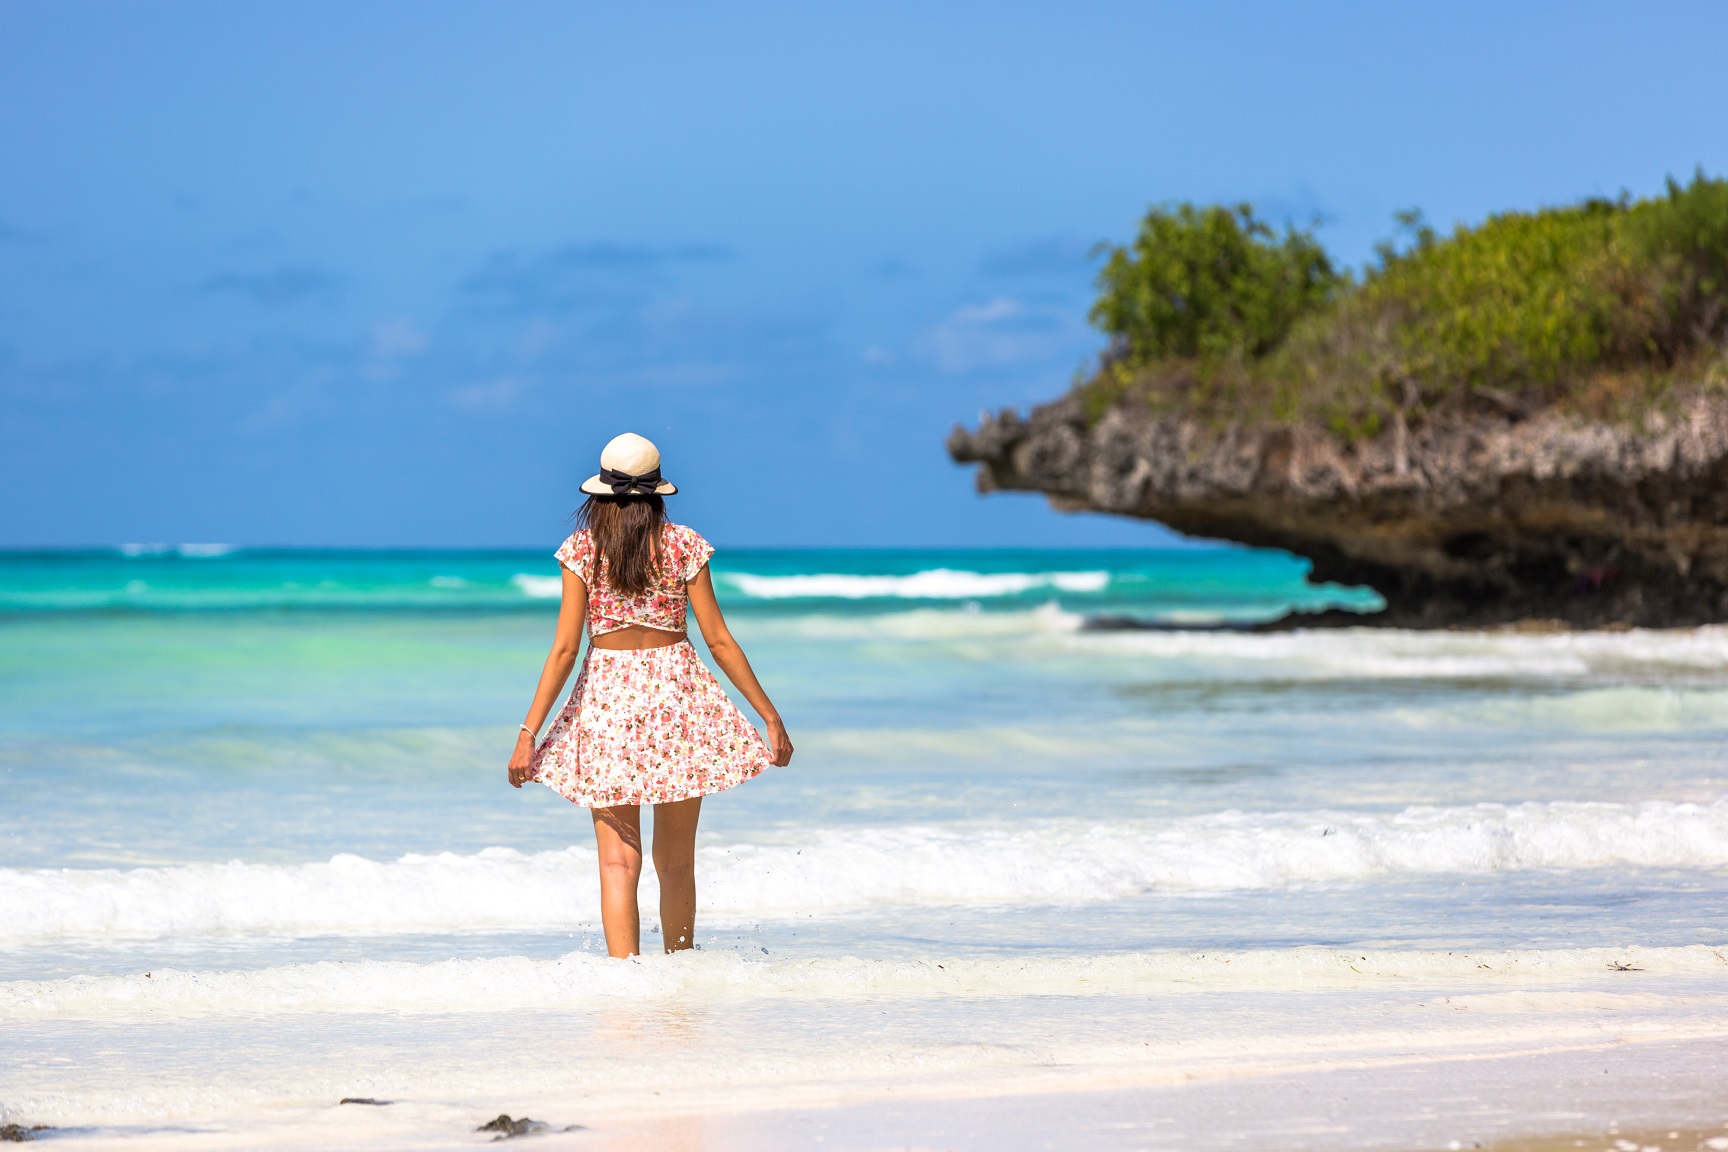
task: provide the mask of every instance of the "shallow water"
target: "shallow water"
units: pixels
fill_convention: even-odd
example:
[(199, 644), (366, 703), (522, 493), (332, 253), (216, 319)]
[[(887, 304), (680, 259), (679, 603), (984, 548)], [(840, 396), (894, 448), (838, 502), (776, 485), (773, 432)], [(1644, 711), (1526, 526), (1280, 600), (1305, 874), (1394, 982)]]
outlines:
[[(0, 557), (0, 1020), (21, 1042), (0, 1058), (0, 1104), (11, 1118), (58, 1123), (249, 1115), (343, 1082), (337, 1044), (258, 1046), (258, 1014), (330, 1037), (350, 1013), (460, 1012), (474, 1036), (501, 1014), (528, 1031), (639, 1029), (662, 1013), (707, 1013), (719, 1046), (737, 1056), (769, 1012), (774, 1056), (746, 1059), (724, 1083), (731, 1102), (854, 1090), (852, 1079), (898, 1084), (936, 1067), (957, 1092), (1064, 1051), (1103, 1078), (1140, 1066), (1094, 1035), (1101, 1010), (1148, 1044), (1195, 1027), (1193, 955), (1234, 956), (1239, 976), (1212, 990), (1205, 1016), (1249, 1049), (1282, 1050), (1267, 1037), (1306, 1030), (1327, 1053), (1372, 1049), (1363, 1022), (1386, 989), (1335, 958), (1388, 956), (1413, 1004), (1497, 978), (1498, 967), (1451, 968), (1425, 957), (1488, 952), (1579, 995), (1618, 995), (1613, 957), (1644, 949), (1663, 984), (1641, 1008), (1615, 1001), (1629, 1028), (1695, 1028), (1721, 1020), (1728, 987), (1728, 629), (1600, 634), (1087, 631), (1088, 617), (1223, 622), (1270, 618), (1294, 607), (1373, 607), (1363, 592), (1305, 586), (1300, 563), (1268, 553), (720, 553), (715, 580), (736, 631), (798, 742), (796, 763), (704, 804), (700, 955), (619, 967), (600, 959), (593, 857), (586, 816), (543, 788), (508, 789), (501, 770), (550, 636), (557, 577), (546, 555), (135, 551)], [(463, 1078), (468, 1056), (431, 1051), (392, 1066), (389, 1091), (441, 1107), (484, 1106), (494, 1073)], [(684, 1068), (682, 1051), (630, 1042), (626, 1072), (607, 1067), (602, 1048), (561, 1048), (562, 1085), (597, 1109), (617, 1075), (653, 1082)], [(191, 1088), (223, 1045), (245, 1053), (256, 1094)], [(113, 1084), (112, 1028), (149, 1022), (149, 1068)], [(1470, 1044), (1564, 1032), (1585, 1017), (1524, 1007), (1514, 1029), (1471, 1033)], [(917, 1035), (865, 1028), (858, 1013), (915, 1014)], [(1278, 998), (1295, 987), (1331, 998), (1304, 1008)], [(848, 1073), (831, 1071), (840, 1027)], [(654, 889), (643, 899), (652, 950)]]

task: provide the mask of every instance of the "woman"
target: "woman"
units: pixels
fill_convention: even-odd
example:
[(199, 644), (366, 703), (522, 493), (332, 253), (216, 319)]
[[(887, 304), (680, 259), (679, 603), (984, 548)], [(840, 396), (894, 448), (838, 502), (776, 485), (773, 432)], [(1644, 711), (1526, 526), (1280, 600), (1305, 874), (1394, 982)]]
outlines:
[[(702, 797), (789, 762), (794, 751), (782, 721), (728, 630), (715, 597), (707, 563), (714, 550), (693, 530), (666, 521), (663, 497), (678, 490), (660, 476), (659, 450), (645, 438), (627, 433), (612, 440), (601, 453), (601, 472), (580, 486), (589, 497), (578, 513), (578, 529), (555, 553), (562, 565), (562, 601), (555, 639), (507, 770), (513, 788), (534, 779), (591, 811), (598, 844), (603, 922), (609, 955), (628, 958), (641, 950), (637, 887), (642, 865), (640, 805), (654, 805), (652, 854), (659, 883), (663, 942), (667, 953), (693, 947), (695, 908), (694, 847)], [(686, 634), (686, 604), (693, 608), (709, 653), (768, 725), (767, 744), (734, 705), (691, 647)], [(535, 738), (575, 663), (585, 622), (589, 633), (588, 652), (574, 690), (538, 748)]]

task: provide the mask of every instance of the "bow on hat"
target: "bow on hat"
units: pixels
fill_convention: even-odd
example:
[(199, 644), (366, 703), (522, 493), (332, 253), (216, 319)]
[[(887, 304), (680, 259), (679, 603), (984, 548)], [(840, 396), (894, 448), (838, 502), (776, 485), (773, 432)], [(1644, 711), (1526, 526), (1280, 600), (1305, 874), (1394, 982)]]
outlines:
[(653, 495), (662, 481), (660, 469), (657, 467), (645, 473), (637, 474), (602, 467), (599, 474), (599, 479), (601, 483), (610, 487), (614, 496)]

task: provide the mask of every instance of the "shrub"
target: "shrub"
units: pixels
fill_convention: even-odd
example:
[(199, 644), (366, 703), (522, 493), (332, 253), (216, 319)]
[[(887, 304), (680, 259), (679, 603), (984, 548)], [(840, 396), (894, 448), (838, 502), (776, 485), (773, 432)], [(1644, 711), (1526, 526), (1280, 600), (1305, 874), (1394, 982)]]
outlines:
[(1281, 240), (1246, 207), (1160, 208), (1148, 214), (1132, 250), (1116, 249), (1102, 273), (1093, 319), (1113, 340), (1098, 374), (1079, 386), (1090, 413), (1136, 397), (1156, 407), (1228, 420), (1318, 421), (1348, 439), (1375, 435), (1391, 419), (1418, 420), (1438, 407), (1487, 404), (1512, 414), (1559, 402), (1608, 418), (1636, 419), (1683, 377), (1700, 386), (1728, 382), (1728, 182), (1698, 174), (1685, 186), (1670, 179), (1665, 195), (1647, 200), (1588, 200), (1574, 206), (1500, 214), (1442, 237), (1421, 225), (1418, 213), (1399, 215), (1415, 239), (1402, 250), (1386, 243), (1358, 282), (1338, 274), (1312, 235), (1288, 229)]
[(1112, 337), (1116, 357), (1141, 362), (1168, 357), (1211, 358), (1235, 356), (1260, 357), (1277, 345), (1300, 316), (1323, 306), (1340, 282), (1328, 256), (1311, 234), (1288, 227), (1281, 239), (1244, 204), (1232, 208), (1182, 203), (1149, 211), (1131, 248), (1114, 248), (1099, 276), (1100, 295), (1091, 313), (1094, 323)]
[(1616, 241), (1616, 221), (1622, 210), (1612, 203), (1593, 201), (1575, 207), (1495, 216), (1475, 228), (1461, 227), (1444, 242), (1427, 235), (1403, 256), (1384, 250), (1380, 267), (1371, 269), (1351, 306), (1388, 319), (1400, 354), (1397, 372), (1418, 382), (1425, 392), (1485, 386), (1526, 391), (1547, 388), (1579, 366), (1601, 362), (1612, 341), (1614, 299), (1603, 283)]
[(1728, 180), (1706, 178), (1700, 170), (1686, 187), (1669, 178), (1666, 197), (1633, 204), (1624, 227), (1634, 259), (1644, 267), (1637, 314), (1645, 330), (1629, 333), (1629, 343), (1672, 364), (1690, 349), (1721, 342), (1728, 331)]

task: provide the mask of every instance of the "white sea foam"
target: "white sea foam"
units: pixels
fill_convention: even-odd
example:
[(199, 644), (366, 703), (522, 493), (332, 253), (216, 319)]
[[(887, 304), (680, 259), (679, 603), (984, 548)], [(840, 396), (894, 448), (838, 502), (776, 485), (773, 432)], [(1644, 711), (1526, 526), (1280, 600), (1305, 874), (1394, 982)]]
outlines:
[(511, 577), (510, 582), (531, 599), (557, 599), (561, 596), (562, 581), (560, 576), (546, 576), (518, 573)]
[(1155, 674), (1230, 679), (1364, 680), (1463, 679), (1571, 679), (1602, 674), (1691, 676), (1728, 669), (1728, 627), (1707, 627), (1684, 631), (1635, 630), (1623, 633), (1564, 633), (1537, 635), (1496, 632), (1425, 632), (1363, 627), (1266, 634), (1219, 632), (1163, 632), (1075, 633), (1064, 624), (1045, 620), (1043, 632), (1064, 650), (1085, 650), (1105, 659), (1130, 661)]
[(582, 952), (544, 961), (518, 956), (419, 963), (400, 961), (322, 962), (237, 970), (192, 971), (161, 968), (145, 974), (0, 983), (0, 1019), (99, 1017), (129, 1011), (181, 1016), (263, 1012), (387, 1011), (430, 1013), (554, 1010), (622, 1000), (792, 998), (1003, 998), (1193, 993), (1212, 990), (1315, 991), (1403, 987), (1491, 989), (1536, 984), (1548, 989), (1598, 981), (1617, 963), (1659, 978), (1705, 976), (1728, 984), (1728, 964), (1719, 948), (1695, 947), (1437, 952), (1307, 948), (1196, 953), (1155, 952), (1055, 957), (871, 959), (852, 957), (746, 959), (733, 952), (694, 952), (619, 962)]
[[(1619, 867), (1718, 868), (1728, 865), (1728, 800), (1708, 805), (1651, 801), (1639, 804), (1558, 803), (1409, 809), (1394, 814), (1229, 812), (1178, 820), (1090, 824), (1068, 821), (1016, 826), (914, 825), (820, 830), (792, 842), (703, 847), (699, 859), (707, 923), (726, 925), (907, 907), (1058, 906), (1103, 902), (1151, 891), (1194, 892), (1285, 888), (1424, 874)], [(593, 849), (576, 847), (530, 854), (502, 848), (375, 861), (344, 854), (320, 863), (195, 865), (149, 869), (0, 869), (0, 946), (15, 948), (70, 938), (94, 941), (157, 937), (365, 935), (563, 929), (593, 923), (597, 900)]]
[(1108, 571), (1082, 571), (1031, 573), (985, 573), (947, 569), (933, 569), (905, 575), (816, 574), (769, 576), (735, 572), (721, 574), (722, 582), (755, 599), (823, 598), (853, 600), (886, 598), (901, 599), (963, 600), (1009, 596), (1045, 588), (1078, 593), (1103, 591), (1111, 579)]
[(131, 543), (118, 545), (117, 550), (127, 558), (148, 558), (176, 554), (185, 558), (221, 558), (241, 551), (240, 546), (226, 543), (185, 543), (174, 545), (163, 543)]
[(1313, 678), (1467, 678), (1537, 676), (1576, 676), (1617, 669), (1647, 671), (1661, 666), (1687, 672), (1728, 668), (1728, 627), (1707, 627), (1678, 632), (1637, 630), (1624, 633), (1564, 633), (1537, 635), (1494, 632), (1426, 632), (1371, 628), (1334, 629), (1268, 634), (1192, 632), (1090, 633), (1064, 641), (1069, 645), (1083, 644), (1105, 655), (1171, 662), (1201, 660), (1220, 666), (1276, 668), (1279, 674)]
[(1728, 625), (1692, 629), (1540, 634), (1482, 631), (1416, 631), (1369, 627), (1304, 630), (1262, 634), (1213, 630), (1084, 631), (1085, 617), (1051, 602), (1019, 611), (970, 613), (932, 606), (863, 617), (817, 611), (749, 621), (752, 634), (798, 641), (873, 641), (886, 637), (911, 642), (983, 641), (1002, 644), (1001, 659), (1040, 660), (1053, 656), (1079, 656), (1103, 666), (1131, 668), (1137, 677), (1230, 680), (1573, 678), (1600, 674), (1691, 677), (1728, 670)]

